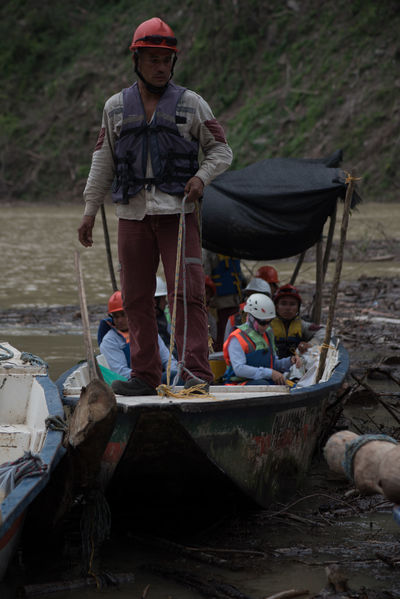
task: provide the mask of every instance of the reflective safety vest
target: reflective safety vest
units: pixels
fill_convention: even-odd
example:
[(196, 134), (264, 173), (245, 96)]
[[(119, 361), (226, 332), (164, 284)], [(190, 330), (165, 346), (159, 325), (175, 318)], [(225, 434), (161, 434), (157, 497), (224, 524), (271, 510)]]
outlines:
[(218, 297), (219, 296), (238, 294), (240, 298), (242, 294), (242, 289), (241, 285), (243, 276), (242, 275), (240, 264), (240, 260), (220, 254), (218, 254), (219, 262), (217, 266), (212, 270), (211, 277), (216, 286), (216, 292)]
[(236, 376), (232, 368), (229, 356), (228, 348), (232, 338), (236, 338), (239, 342), (246, 356), (246, 364), (257, 367), (264, 367), (273, 369), (274, 365), (274, 360), (275, 350), (273, 338), (267, 333), (260, 335), (246, 323), (233, 331), (226, 340), (223, 347), (223, 355), (228, 367), (224, 376), (224, 381), (234, 381), (245, 380)]
[(243, 324), (244, 316), (245, 318), (245, 313), (243, 312), (245, 304), (245, 302), (244, 302), (239, 305), (239, 311), (234, 314), (230, 315), (228, 319), (230, 324), (232, 328), (234, 328), (238, 327)]
[(285, 323), (281, 318), (277, 316), (271, 322), (271, 327), (273, 331), (278, 354), (279, 358), (289, 357), (293, 355), (297, 347), (302, 340), (302, 325), (300, 316), (297, 316), (289, 322), (288, 328), (286, 328)]
[[(198, 159), (199, 145), (197, 140), (186, 140), (179, 131), (177, 124), (186, 122), (186, 117), (175, 114), (177, 105), (186, 88), (180, 87), (171, 82), (159, 100), (152, 121), (148, 123), (138, 86), (136, 81), (131, 87), (123, 89), (123, 120), (119, 138), (115, 144), (115, 177), (112, 189), (113, 202), (128, 204), (130, 198), (134, 196), (145, 186), (154, 185), (163, 192), (173, 195), (183, 194), (186, 183), (199, 169)], [(152, 178), (146, 176), (149, 151), (153, 173)]]

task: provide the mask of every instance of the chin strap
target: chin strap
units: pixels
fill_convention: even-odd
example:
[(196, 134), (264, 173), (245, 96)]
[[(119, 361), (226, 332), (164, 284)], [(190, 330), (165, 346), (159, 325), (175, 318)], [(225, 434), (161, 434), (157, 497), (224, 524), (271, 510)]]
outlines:
[(134, 57), (134, 66), (135, 64), (134, 70), (135, 72), (144, 84), (149, 92), (160, 95), (163, 94), (167, 87), (169, 82), (173, 76), (174, 68), (177, 59), (177, 55), (175, 54), (172, 64), (170, 76), (168, 81), (165, 85), (161, 86), (155, 86), (146, 81), (142, 74), (138, 68), (138, 54), (135, 50)]

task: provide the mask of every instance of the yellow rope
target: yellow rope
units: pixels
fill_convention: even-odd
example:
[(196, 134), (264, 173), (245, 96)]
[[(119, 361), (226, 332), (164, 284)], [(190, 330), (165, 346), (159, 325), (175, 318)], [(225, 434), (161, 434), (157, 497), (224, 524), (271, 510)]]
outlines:
[(352, 176), (349, 172), (345, 171), (344, 171), (346, 175), (345, 184), (349, 184), (352, 181), (358, 181), (362, 179), (362, 177), (356, 177)]
[(197, 398), (206, 399), (217, 399), (205, 389), (205, 383), (200, 383), (202, 384), (194, 385), (187, 389), (183, 388), (178, 391), (173, 391), (168, 384), (163, 384), (159, 385), (156, 389), (159, 396), (164, 397), (172, 397), (178, 399), (199, 399)]
[(174, 294), (173, 313), (172, 311), (171, 322), (170, 349), (168, 362), (167, 367), (167, 385), (170, 386), (170, 375), (171, 369), (172, 353), (175, 343), (176, 314), (177, 308), (177, 301), (180, 265), (182, 249), (183, 222), (184, 214), (184, 206), (180, 215), (178, 235), (177, 250), (176, 264), (175, 273)]
[(329, 349), (336, 350), (336, 347), (328, 344), (322, 343), (320, 347), (321, 351), (323, 349)]
[[(179, 399), (210, 398), (215, 399), (205, 388), (205, 383), (193, 386), (187, 389), (182, 389), (178, 391), (172, 391), (170, 384), (170, 375), (171, 369), (172, 353), (175, 343), (176, 316), (177, 310), (177, 302), (179, 277), (182, 253), (182, 246), (184, 222), (185, 215), (184, 208), (185, 197), (182, 204), (182, 211), (180, 215), (178, 234), (176, 263), (174, 289), (174, 300), (171, 318), (170, 352), (167, 367), (167, 383), (159, 385), (156, 390), (159, 396), (164, 397), (173, 397)], [(200, 214), (197, 206), (197, 215), (200, 229)]]

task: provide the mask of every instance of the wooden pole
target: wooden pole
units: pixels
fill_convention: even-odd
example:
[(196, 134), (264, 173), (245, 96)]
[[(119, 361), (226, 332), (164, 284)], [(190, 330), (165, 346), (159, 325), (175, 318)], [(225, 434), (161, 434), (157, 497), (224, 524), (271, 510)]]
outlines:
[(303, 262), (305, 257), (306, 251), (305, 251), (300, 254), (290, 280), (289, 283), (290, 285), (294, 285), (295, 282)]
[(337, 202), (336, 202), (334, 210), (330, 217), (330, 222), (326, 244), (325, 249), (323, 261), (323, 280), (324, 282), (327, 271), (329, 260), (331, 250), (332, 246), (333, 238), (336, 222)]
[(100, 380), (104, 380), (94, 355), (89, 323), (89, 319), (87, 307), (86, 297), (80, 259), (80, 255), (78, 249), (75, 252), (75, 269), (77, 277), (81, 312), (85, 348), (90, 380), (98, 379)]
[(317, 384), (322, 376), (324, 371), (327, 353), (331, 337), (335, 308), (343, 261), (344, 250), (351, 204), (355, 182), (355, 178), (348, 174), (346, 181), (347, 187), (344, 206), (341, 226), (339, 246), (334, 277), (332, 287), (329, 307), (327, 321), (325, 337), (321, 352), (316, 380)]
[(118, 290), (113, 264), (111, 250), (110, 242), (104, 204), (101, 204), (101, 212), (103, 228), (106, 249), (108, 266), (112, 285), (112, 288), (114, 292)]
[(312, 321), (316, 324), (320, 324), (322, 311), (322, 298), (323, 276), (323, 255), (322, 246), (323, 242), (321, 237), (316, 244), (316, 285), (314, 299), (314, 303), (312, 313)]

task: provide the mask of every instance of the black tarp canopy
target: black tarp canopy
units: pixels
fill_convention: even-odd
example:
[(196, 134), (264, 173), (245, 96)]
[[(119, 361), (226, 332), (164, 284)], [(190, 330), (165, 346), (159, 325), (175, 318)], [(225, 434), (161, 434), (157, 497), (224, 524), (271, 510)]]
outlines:
[[(314, 245), (321, 235), (327, 218), (333, 213), (338, 198), (344, 198), (346, 192), (345, 173), (339, 168), (343, 153), (339, 150), (331, 156), (322, 160), (279, 158), (264, 160), (239, 170), (226, 172), (219, 176), (205, 188), (203, 206), (202, 225), (203, 247), (214, 252), (245, 259), (260, 260), (285, 258), (301, 253)], [(353, 206), (359, 199), (353, 195)]]

